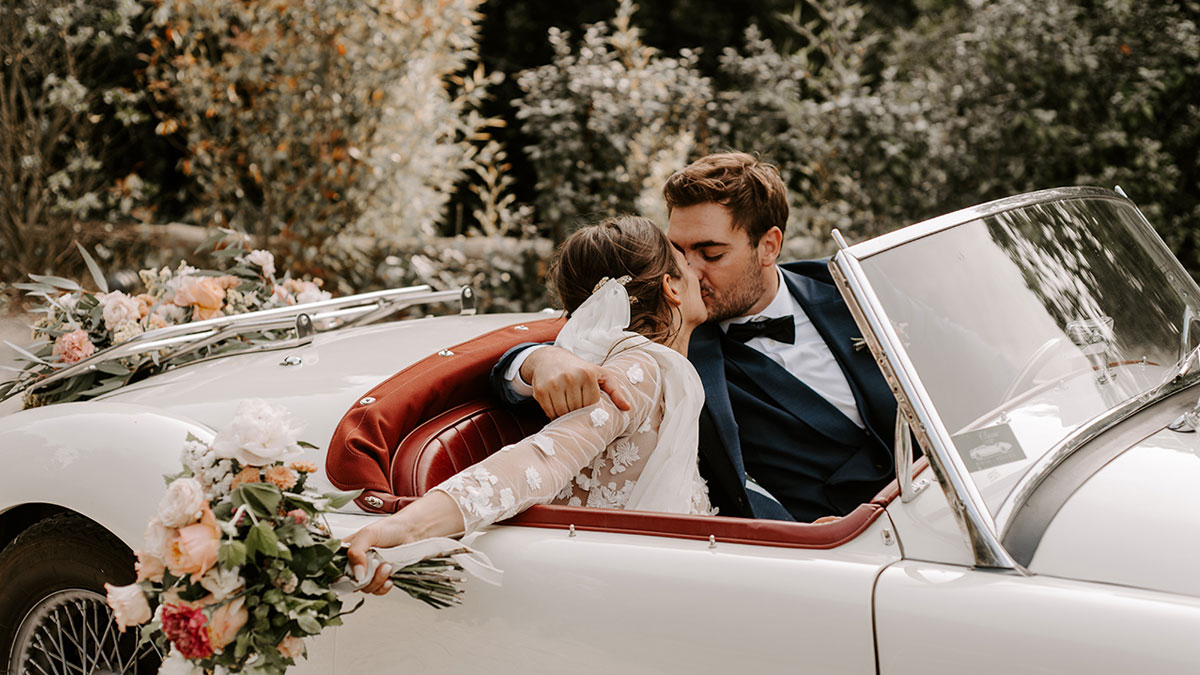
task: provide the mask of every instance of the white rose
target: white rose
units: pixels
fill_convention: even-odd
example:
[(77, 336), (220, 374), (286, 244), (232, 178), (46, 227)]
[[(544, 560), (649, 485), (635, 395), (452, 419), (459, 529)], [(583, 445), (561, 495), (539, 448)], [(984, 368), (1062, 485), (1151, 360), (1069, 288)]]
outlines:
[(213, 442), (213, 449), (218, 457), (234, 459), (245, 466), (262, 466), (279, 461), (288, 461), (302, 455), (302, 450), (297, 441), (299, 429), (292, 425), (291, 416), (287, 409), (269, 404), (261, 400), (254, 399), (243, 402), (228, 427), (219, 432)]
[(151, 610), (142, 589), (136, 584), (125, 586), (116, 586), (106, 583), (105, 588), (107, 592), (107, 603), (112, 610), (120, 631), (124, 632), (127, 627), (143, 624), (151, 618)]
[(275, 264), (273, 254), (265, 250), (254, 250), (245, 256), (245, 260), (260, 267), (264, 276), (269, 277), (273, 277), (275, 270)]
[(112, 331), (127, 321), (137, 322), (140, 318), (140, 310), (138, 301), (121, 291), (112, 292), (98, 295), (97, 297), (102, 308), (102, 316), (107, 330)]
[(244, 588), (244, 582), (240, 574), (240, 567), (232, 570), (225, 570), (218, 567), (212, 567), (200, 580), (200, 585), (212, 594), (215, 602), (220, 602)]
[(150, 521), (144, 533), (145, 551), (149, 553), (160, 560), (164, 560), (166, 556), (168, 544), (175, 534), (171, 528), (165, 527), (159, 518), (153, 518)]
[(206, 499), (202, 484), (193, 478), (181, 478), (171, 482), (158, 507), (158, 517), (162, 524), (167, 527), (179, 528), (197, 522), (201, 516)]
[(168, 658), (164, 660), (158, 671), (159, 675), (203, 675), (203, 670), (199, 668), (177, 651), (172, 649)]

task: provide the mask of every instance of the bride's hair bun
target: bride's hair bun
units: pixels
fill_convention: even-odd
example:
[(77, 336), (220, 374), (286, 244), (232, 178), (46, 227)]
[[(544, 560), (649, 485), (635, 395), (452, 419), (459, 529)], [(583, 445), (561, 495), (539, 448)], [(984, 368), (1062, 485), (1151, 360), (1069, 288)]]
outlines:
[(603, 278), (630, 277), (624, 285), (631, 302), (630, 329), (655, 341), (663, 341), (673, 332), (672, 307), (662, 290), (663, 275), (679, 278), (681, 274), (665, 233), (650, 220), (639, 216), (618, 216), (576, 230), (560, 245), (549, 274), (550, 285), (568, 314), (584, 302)]

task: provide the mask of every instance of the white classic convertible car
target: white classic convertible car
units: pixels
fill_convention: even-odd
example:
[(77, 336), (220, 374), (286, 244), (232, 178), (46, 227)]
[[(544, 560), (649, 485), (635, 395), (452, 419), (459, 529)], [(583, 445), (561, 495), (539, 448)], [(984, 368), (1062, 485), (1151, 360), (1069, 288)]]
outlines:
[[(506, 573), (499, 588), (469, 581), (463, 606), (437, 612), (399, 592), (371, 599), (343, 625), (312, 640), (297, 673), (477, 672), (482, 673), (832, 673), (916, 675), (1013, 672), (1200, 673), (1200, 421), (1200, 291), (1129, 200), (1109, 190), (1071, 187), (1012, 197), (934, 219), (838, 251), (829, 266), (899, 404), (895, 451), (897, 482), (839, 521), (811, 524), (540, 506), (485, 531), (473, 544)], [(123, 350), (174, 347), (255, 326), (296, 323), (295, 337), (260, 349), (198, 361), (87, 401), (18, 411), (17, 398), (7, 401), (0, 428), (0, 657), (12, 673), (154, 672), (155, 656), (114, 631), (101, 588), (105, 579), (132, 580), (132, 556), (188, 432), (209, 440), (245, 398), (260, 398), (284, 405), (303, 421), (325, 484), (365, 489), (363, 496), (328, 519), (335, 535), (345, 536), (536, 423), (488, 403), (482, 386), (487, 367), (506, 346), (552, 336), (558, 324), (543, 315), (459, 315), (360, 325), (399, 306), (447, 299), (447, 293), (402, 289), (166, 328), (97, 354), (74, 367), (94, 367)]]

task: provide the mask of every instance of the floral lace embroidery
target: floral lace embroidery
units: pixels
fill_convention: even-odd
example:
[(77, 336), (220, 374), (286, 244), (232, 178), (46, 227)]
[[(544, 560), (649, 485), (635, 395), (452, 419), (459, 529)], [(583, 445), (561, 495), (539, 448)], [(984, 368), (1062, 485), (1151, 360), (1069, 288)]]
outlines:
[(530, 466), (526, 468), (524, 475), (526, 479), (527, 484), (531, 490), (536, 490), (540, 489), (542, 483), (542, 479), (541, 475), (536, 468)]
[(610, 417), (608, 412), (601, 408), (597, 408), (591, 411), (589, 416), (594, 427), (601, 427), (608, 421)]
[(599, 487), (599, 489), (591, 491), (588, 496), (587, 506), (594, 508), (620, 508), (626, 503), (636, 483), (627, 479), (619, 489), (615, 481)]
[(611, 447), (610, 452), (612, 461), (611, 474), (617, 474), (622, 473), (640, 459), (640, 455), (637, 444), (630, 437), (626, 437), (617, 440)]
[(547, 456), (555, 456), (555, 451), (553, 439), (543, 434), (539, 433), (534, 435), (529, 439), (531, 443)]
[(638, 384), (644, 380), (644, 372), (640, 366), (641, 365), (635, 363), (625, 372), (630, 383), (635, 385)]

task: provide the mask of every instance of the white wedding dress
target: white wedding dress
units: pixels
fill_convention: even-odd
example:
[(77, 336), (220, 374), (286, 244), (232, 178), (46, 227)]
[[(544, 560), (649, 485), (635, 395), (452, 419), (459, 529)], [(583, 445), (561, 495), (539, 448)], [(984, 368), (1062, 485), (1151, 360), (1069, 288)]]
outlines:
[(697, 467), (698, 416), (703, 403), (703, 388), (693, 366), (680, 353), (627, 330), (630, 317), (628, 296), (619, 281), (609, 280), (574, 312), (555, 343), (588, 361), (615, 369), (617, 382), (632, 405), (631, 410), (622, 412), (604, 395), (597, 404), (561, 416), (535, 434), (458, 473), (434, 488), (451, 496), (462, 512), (467, 533), (514, 515), (537, 503), (692, 514), (712, 514), (707, 489)]

